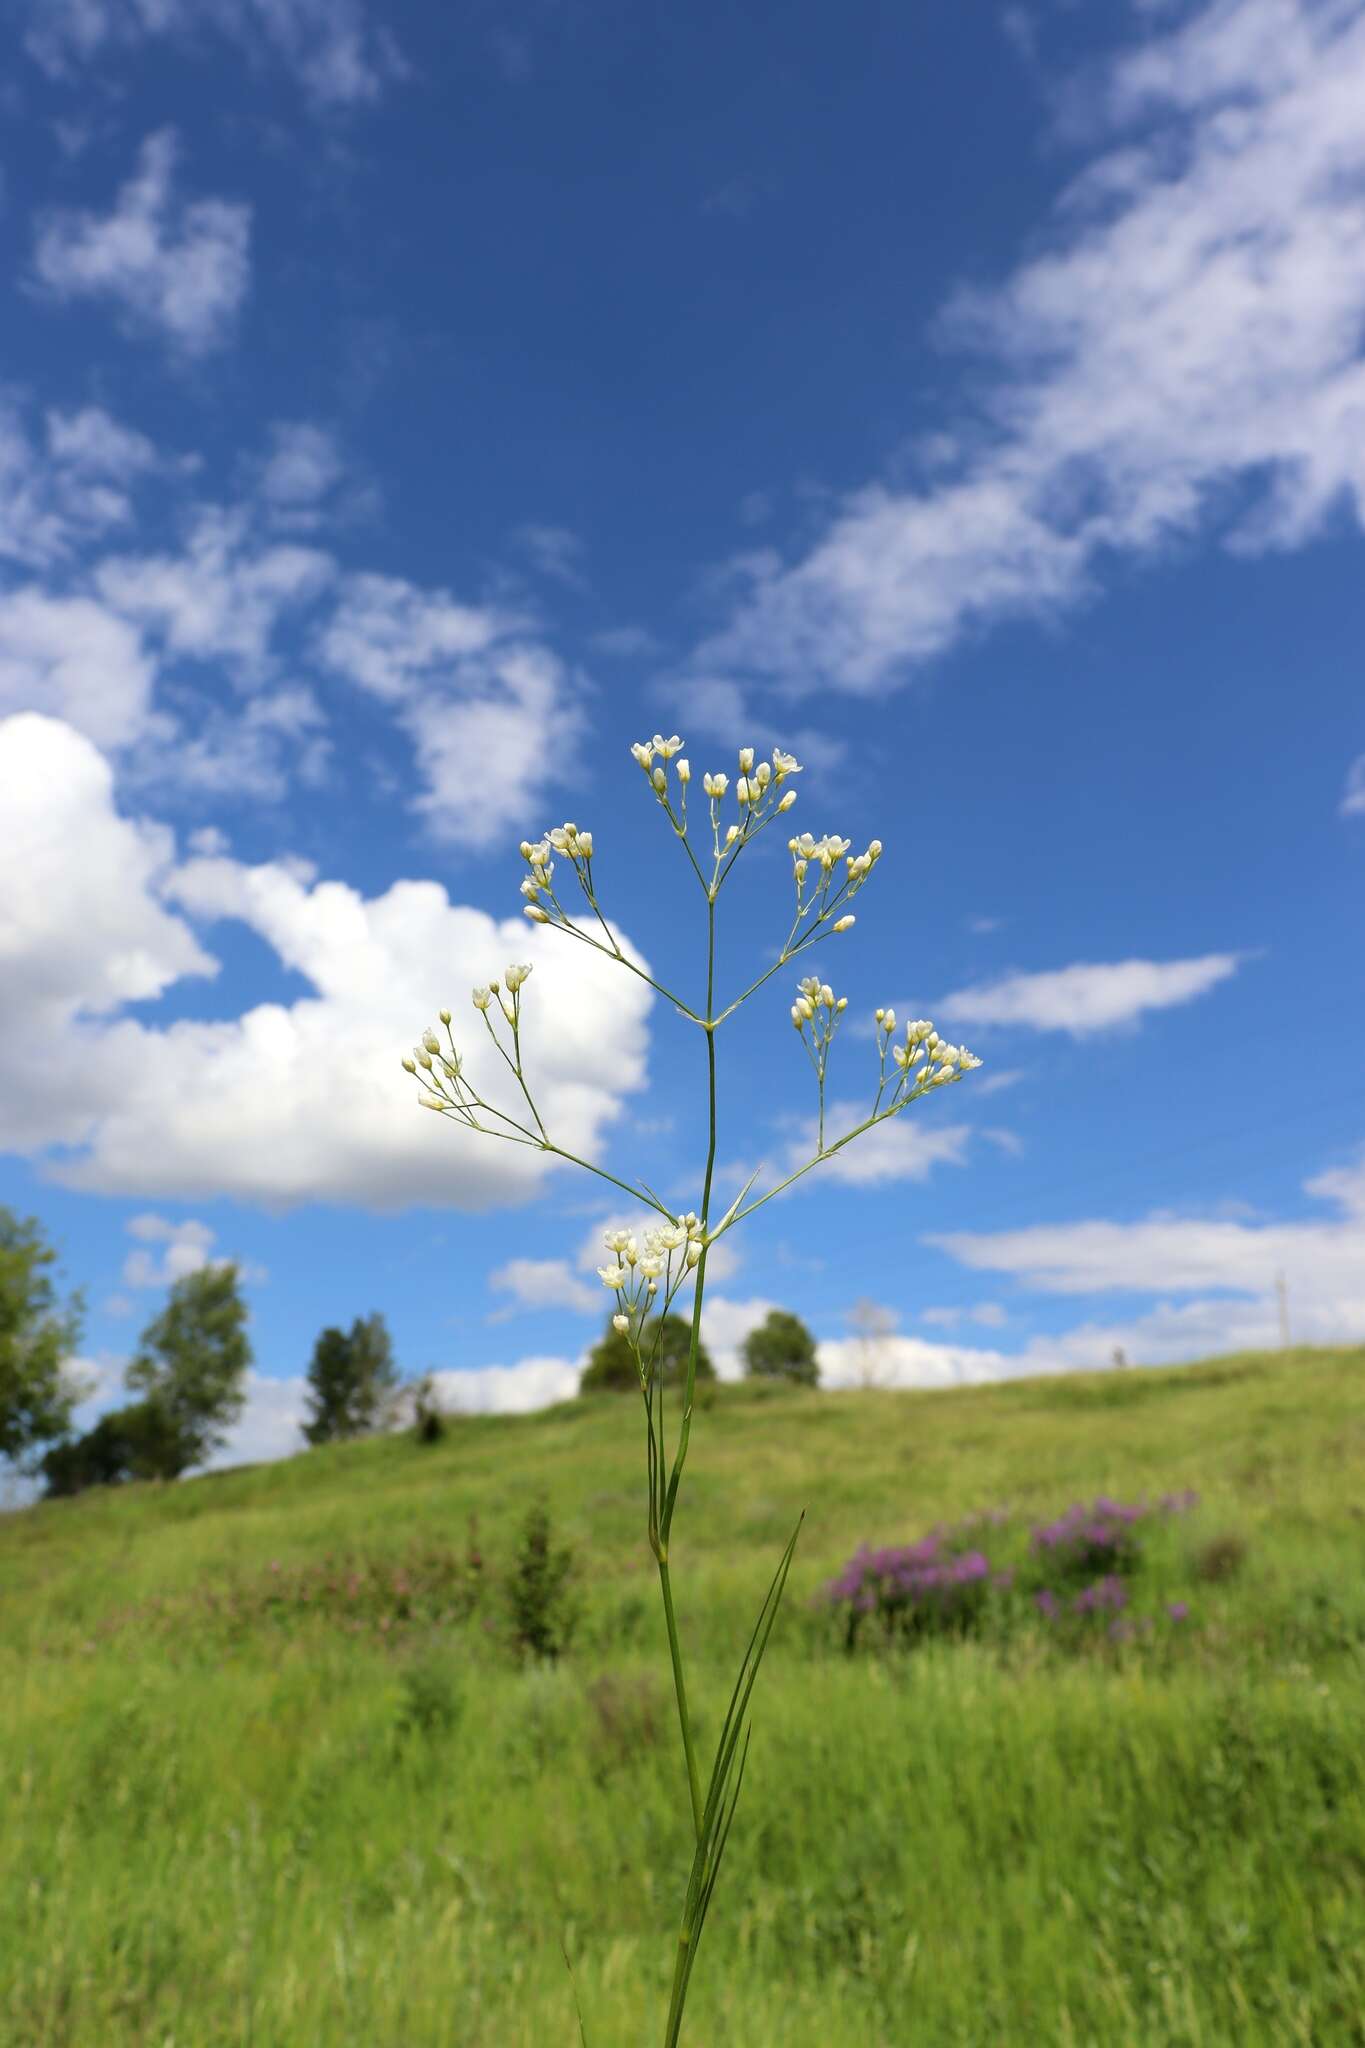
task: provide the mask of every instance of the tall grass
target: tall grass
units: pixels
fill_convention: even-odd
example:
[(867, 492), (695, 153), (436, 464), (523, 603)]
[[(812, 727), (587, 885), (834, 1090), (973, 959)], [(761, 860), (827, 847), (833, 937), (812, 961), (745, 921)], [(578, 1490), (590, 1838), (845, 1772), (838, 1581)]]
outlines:
[[(960, 1394), (824, 1396), (725, 1388), (707, 1414), (682, 1625), (704, 1738), (718, 1730), (752, 1596), (752, 1557), (811, 1500), (810, 1539), (770, 1652), (746, 1798), (726, 1856), (731, 1911), (713, 1926), (688, 2010), (698, 2043), (751, 2048), (1027, 2043), (1365, 2042), (1365, 1352), (1229, 1360), (1176, 1372), (1030, 1382)], [(573, 2044), (575, 1987), (596, 2048), (646, 2048), (666, 1999), (677, 1900), (692, 1854), (638, 1517), (635, 1405), (602, 1400), (527, 1420), (464, 1421), (436, 1448), (386, 1440), (202, 1481), (53, 1504), (0, 1523), (0, 2037), (17, 2048), (167, 2048)], [(811, 1597), (860, 1540), (903, 1541), (938, 1518), (1001, 1502), (1043, 1514), (1100, 1489), (1131, 1495), (1192, 1486), (1203, 1504), (1172, 1533), (1194, 1609), (1188, 1632), (1064, 1655), (1042, 1627), (892, 1658), (844, 1655)], [(426, 1545), (462, 1546), (472, 1511), (486, 1556), (510, 1563), (526, 1498), (541, 1492), (581, 1556), (584, 1617), (572, 1654), (553, 1667), (518, 1668), (482, 1621), (338, 1619), (270, 1598), (271, 1581), (331, 1556), (401, 1563)], [(1246, 1544), (1239, 1570), (1197, 1578), (1200, 1549), (1232, 1535)]]

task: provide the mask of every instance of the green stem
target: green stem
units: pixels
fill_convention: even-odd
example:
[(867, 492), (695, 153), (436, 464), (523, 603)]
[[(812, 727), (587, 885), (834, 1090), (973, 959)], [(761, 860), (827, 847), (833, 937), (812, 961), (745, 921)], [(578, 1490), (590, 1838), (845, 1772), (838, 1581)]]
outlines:
[(685, 1681), (671, 1587), (670, 1571), (666, 1554), (659, 1554), (658, 1563), (682, 1739), (687, 1768), (695, 1834), (700, 1838), (703, 1825), (703, 1801), (688, 1711)]

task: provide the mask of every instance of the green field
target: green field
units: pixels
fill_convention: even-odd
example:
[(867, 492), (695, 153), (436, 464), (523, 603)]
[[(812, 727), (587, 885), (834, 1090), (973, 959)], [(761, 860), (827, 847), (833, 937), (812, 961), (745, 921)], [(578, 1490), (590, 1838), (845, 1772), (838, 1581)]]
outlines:
[[(749, 1776), (687, 2007), (690, 2048), (900, 2048), (900, 2044), (1365, 2043), (1365, 1350), (1231, 1358), (1184, 1369), (1057, 1377), (953, 1393), (824, 1395), (726, 1386), (698, 1419), (673, 1548), (681, 1627), (704, 1733), (715, 1731), (753, 1614), (799, 1508), (808, 1512), (784, 1612), (759, 1681)], [(636, 1402), (603, 1398), (531, 1417), (458, 1420), (438, 1446), (388, 1438), (180, 1484), (84, 1495), (0, 1520), (0, 2029), (14, 2048), (340, 2048), (572, 2048), (578, 2038), (566, 1949), (594, 2048), (658, 2048), (690, 1841), (652, 1562), (643, 1543), (642, 1421)], [(1140, 1594), (1162, 1621), (1146, 1637), (1065, 1643), (1020, 1599), (971, 1640), (847, 1656), (812, 1597), (860, 1542), (907, 1542), (937, 1521), (1003, 1505), (1017, 1516), (1001, 1547), (1082, 1495), (1153, 1496), (1191, 1487), (1201, 1502), (1155, 1535)], [(566, 1660), (527, 1668), (509, 1650), (497, 1594), (529, 1502), (540, 1494), (578, 1554), (582, 1622)], [(472, 1513), (483, 1569), (468, 1563)]]

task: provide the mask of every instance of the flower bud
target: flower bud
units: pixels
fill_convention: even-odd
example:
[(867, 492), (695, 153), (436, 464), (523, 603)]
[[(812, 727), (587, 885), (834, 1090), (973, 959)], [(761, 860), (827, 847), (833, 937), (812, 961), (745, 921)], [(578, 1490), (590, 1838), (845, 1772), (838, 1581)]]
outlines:
[(548, 924), (550, 920), (546, 912), (537, 905), (527, 904), (524, 908), (524, 914), (532, 921), (542, 924)]
[(739, 836), (739, 826), (732, 824), (728, 829), (725, 842), (727, 846), (733, 843)]
[(472, 1002), (477, 1009), (486, 1012), (490, 1004), (492, 992), (488, 986), (478, 986), (472, 990)]
[(836, 933), (842, 933), (852, 928), (856, 922), (856, 917), (850, 914), (842, 917), (835, 922), (831, 930)]
[(754, 765), (754, 749), (750, 747), (744, 747), (739, 751), (738, 760), (739, 768), (742, 774), (747, 775)]
[(785, 811), (791, 808), (797, 798), (797, 792), (793, 790), (788, 790), (781, 799), (778, 806), (779, 811)]
[(443, 1110), (447, 1105), (443, 1098), (433, 1093), (424, 1093), (418, 1098), (421, 1105), (437, 1111)]
[(686, 1254), (686, 1263), (689, 1268), (695, 1267), (701, 1256), (703, 1245), (698, 1241), (692, 1238), (688, 1244)]
[(583, 858), (591, 858), (593, 851), (593, 837), (590, 830), (577, 834), (577, 851)]
[(434, 1053), (440, 1050), (440, 1041), (434, 1030), (428, 1029), (423, 1033), (422, 1044), (428, 1052)]
[(410, 1074), (415, 1075), (417, 1070), (415, 1061), (410, 1058), (403, 1058), (401, 1063), (404, 1070)]
[(619, 1334), (625, 1335), (629, 1333), (630, 1321), (628, 1315), (619, 1312), (612, 1317), (612, 1327)]
[(662, 794), (666, 788), (666, 776), (663, 767), (655, 767), (652, 773), (651, 780), (656, 791)]
[(884, 1013), (879, 1011), (877, 1016), (884, 1023), (884, 1027), (888, 1033), (894, 1033), (896, 1026), (896, 1014), (893, 1008), (888, 1008)]
[(742, 805), (748, 804), (751, 799), (750, 785), (746, 777), (742, 776), (738, 779), (736, 786), (736, 799)]
[(432, 1069), (432, 1055), (424, 1048), (415, 1048), (415, 1057), (418, 1065), (428, 1072)]
[(451, 1022), (451, 1013), (449, 1009), (443, 1008), (439, 1012), (439, 1017), (442, 1024), (448, 1026)]
[(803, 1031), (806, 1019), (799, 1004), (792, 1004), (790, 1013), (793, 1023), (798, 1032)]
[(685, 757), (678, 760), (676, 770), (679, 782), (684, 785), (689, 784), (691, 777), (690, 761)]

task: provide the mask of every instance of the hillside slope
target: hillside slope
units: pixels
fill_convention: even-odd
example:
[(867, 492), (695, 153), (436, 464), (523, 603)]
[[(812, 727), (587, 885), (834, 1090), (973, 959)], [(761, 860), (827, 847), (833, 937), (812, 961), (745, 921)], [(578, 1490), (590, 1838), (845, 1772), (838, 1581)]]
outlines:
[[(785, 1614), (760, 1682), (751, 1773), (694, 1992), (690, 2039), (699, 2044), (1360, 2041), (1365, 1998), (1365, 1350), (1227, 1358), (1179, 1369), (1046, 1378), (949, 1393), (827, 1395), (726, 1386), (698, 1417), (673, 1558), (692, 1687), (713, 1724), (775, 1557), (801, 1507), (808, 1511)], [(642, 1541), (642, 1427), (635, 1402), (605, 1398), (525, 1418), (461, 1418), (437, 1447), (392, 1439), (315, 1452), (275, 1465), (44, 1505), (0, 1521), (1, 1921), (10, 1939), (0, 2018), (14, 2044), (242, 2043), (570, 2044), (576, 2030), (559, 1943), (570, 1953), (594, 2048), (653, 2041), (688, 1845), (651, 1563)], [(899, 1543), (977, 1510), (998, 1511), (981, 1543), (1024, 1560), (1029, 1526), (1085, 1496), (1153, 1497), (1190, 1491), (1200, 1502), (1152, 1537), (1144, 1595), (1161, 1625), (1134, 1641), (1064, 1637), (1019, 1599), (972, 1640), (848, 1658), (814, 1596), (860, 1542)], [(542, 1496), (575, 1552), (581, 1619), (571, 1655), (553, 1668), (520, 1665), (510, 1650), (499, 1596), (528, 1504)]]

